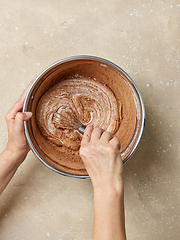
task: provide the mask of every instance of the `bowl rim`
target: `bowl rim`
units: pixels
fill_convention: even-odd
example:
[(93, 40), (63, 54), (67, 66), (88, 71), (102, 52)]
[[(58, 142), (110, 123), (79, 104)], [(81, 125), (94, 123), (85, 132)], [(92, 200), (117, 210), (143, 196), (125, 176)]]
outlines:
[[(65, 58), (54, 63), (49, 66), (40, 73), (33, 82), (29, 88), (27, 93), (25, 99), (23, 107), (23, 112), (25, 112), (29, 98), (30, 95), (36, 83), (39, 79), (43, 75), (47, 72), (52, 68), (60, 64), (70, 61), (75, 60), (79, 60), (83, 59), (88, 60), (94, 60), (99, 61), (110, 66), (111, 66), (121, 72), (130, 82), (135, 90), (140, 102), (142, 116), (142, 119), (140, 127), (140, 131), (135, 144), (133, 148), (123, 162), (124, 165), (130, 158), (134, 153), (138, 146), (142, 138), (143, 133), (145, 125), (145, 108), (143, 100), (139, 90), (136, 85), (134, 81), (131, 78), (124, 70), (114, 63), (110, 61), (100, 57), (88, 55), (76, 55), (78, 56), (73, 56)], [(28, 142), (33, 152), (44, 165), (54, 171), (62, 175), (70, 177), (83, 179), (90, 178), (89, 175), (78, 175), (66, 173), (57, 169), (53, 167), (44, 160), (38, 153), (34, 147), (32, 143), (29, 135), (26, 121), (24, 122), (25, 134)]]

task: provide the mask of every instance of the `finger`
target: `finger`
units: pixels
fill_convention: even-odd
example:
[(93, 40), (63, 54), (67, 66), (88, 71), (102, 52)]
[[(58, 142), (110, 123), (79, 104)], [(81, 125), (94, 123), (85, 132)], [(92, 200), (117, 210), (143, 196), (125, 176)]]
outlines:
[(109, 141), (110, 144), (116, 147), (117, 147), (117, 148), (119, 151), (121, 147), (120, 140), (118, 138), (114, 137)]
[(18, 136), (18, 135), (23, 133), (24, 131), (24, 121), (26, 121), (30, 119), (32, 115), (32, 113), (31, 112), (27, 112), (21, 113), (23, 112), (18, 112), (16, 115), (14, 123), (14, 130), (17, 134), (17, 138)]
[(101, 136), (104, 131), (104, 130), (99, 127), (96, 127), (93, 131), (91, 135), (91, 141), (95, 141), (99, 139), (100, 139)]
[(22, 111), (23, 106), (26, 95), (30, 87), (30, 85), (25, 91), (20, 98), (9, 111), (8, 114), (9, 118), (11, 119), (15, 119), (17, 113), (21, 111)]
[(27, 89), (20, 98), (14, 105), (12, 109), (12, 113), (16, 114), (18, 112), (22, 110), (24, 102), (28, 89)]
[(85, 145), (90, 142), (91, 136), (91, 134), (94, 128), (93, 125), (88, 125), (85, 130), (83, 136), (81, 143), (81, 146)]
[(113, 135), (108, 131), (104, 131), (102, 134), (101, 139), (103, 142), (107, 142), (108, 143), (113, 137)]

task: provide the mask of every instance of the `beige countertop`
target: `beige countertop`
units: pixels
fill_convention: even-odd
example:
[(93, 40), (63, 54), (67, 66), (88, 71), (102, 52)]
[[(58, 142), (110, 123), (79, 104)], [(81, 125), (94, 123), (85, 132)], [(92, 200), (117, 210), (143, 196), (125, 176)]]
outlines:
[[(180, 73), (180, 2), (176, 0), (171, 1), (159, 0), (120, 1), (116, 0), (46, 1), (14, 1), (0, 1), (0, 94), (1, 98), (0, 109), (0, 152), (5, 148), (7, 141), (7, 130), (4, 116), (30, 82), (34, 80), (46, 67), (63, 58), (76, 55), (92, 55), (104, 58), (115, 63), (126, 71), (137, 85), (142, 95), (146, 109), (146, 126), (142, 140), (136, 152), (124, 166), (126, 228), (128, 240), (161, 240), (178, 240), (180, 235), (180, 120), (180, 83), (179, 79)], [(93, 190), (90, 180), (79, 180), (62, 176), (48, 169), (30, 152), (26, 160), (19, 169), (14, 178), (0, 197), (0, 240), (7, 240), (37, 240), (50, 239), (54, 240), (83, 239), (91, 239), (93, 224)]]

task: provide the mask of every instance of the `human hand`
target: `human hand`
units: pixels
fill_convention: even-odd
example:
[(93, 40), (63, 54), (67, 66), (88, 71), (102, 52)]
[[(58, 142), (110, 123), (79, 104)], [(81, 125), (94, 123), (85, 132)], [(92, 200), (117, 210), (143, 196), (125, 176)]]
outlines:
[(23, 113), (22, 110), (26, 94), (28, 90), (28, 88), (23, 94), (21, 97), (14, 105), (6, 114), (5, 116), (7, 124), (8, 130), (8, 139), (7, 150), (12, 153), (18, 155), (21, 159), (21, 156), (26, 156), (26, 155), (30, 149), (27, 141), (25, 136), (24, 127), (24, 121), (26, 121), (30, 119), (32, 115), (32, 113), (30, 112)]
[(86, 127), (81, 143), (80, 155), (85, 165), (87, 171), (92, 181), (94, 189), (100, 189), (98, 188), (104, 189), (111, 188), (122, 189), (122, 178), (123, 166), (120, 151), (120, 142), (117, 138), (112, 136), (110, 132), (102, 130), (101, 128), (97, 127), (94, 129), (92, 125)]
[(32, 115), (30, 112), (22, 113), (22, 110), (27, 90), (26, 90), (19, 100), (15, 103), (13, 107), (7, 112), (5, 117), (6, 119), (8, 130), (8, 141), (7, 148), (1, 153), (0, 154), (0, 194), (2, 193), (18, 168), (19, 166), (24, 160), (27, 154), (30, 149), (25, 136), (24, 129), (24, 121), (26, 121), (30, 119)]
[(92, 125), (86, 127), (81, 144), (80, 151), (80, 155), (85, 165), (87, 171), (91, 179), (93, 185), (94, 191), (94, 219), (93, 240), (99, 239), (110, 240), (110, 239), (117, 240), (121, 239), (124, 240), (126, 239), (125, 227), (124, 210), (123, 177), (122, 179), (123, 167), (120, 151), (120, 141), (109, 132), (105, 131), (98, 127), (94, 129)]

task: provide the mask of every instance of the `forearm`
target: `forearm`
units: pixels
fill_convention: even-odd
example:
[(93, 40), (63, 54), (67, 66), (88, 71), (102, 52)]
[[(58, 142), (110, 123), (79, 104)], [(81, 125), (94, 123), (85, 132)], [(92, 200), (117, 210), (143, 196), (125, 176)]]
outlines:
[(25, 158), (27, 153), (13, 153), (6, 149), (0, 154), (0, 194), (1, 194), (8, 184), (12, 178), (20, 164), (22, 163)]
[(126, 239), (125, 228), (124, 207), (124, 198), (123, 187), (120, 191), (110, 189), (106, 191), (99, 191), (95, 190), (94, 193), (94, 221), (93, 240), (124, 240)]

